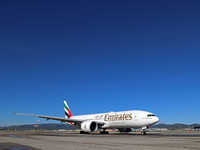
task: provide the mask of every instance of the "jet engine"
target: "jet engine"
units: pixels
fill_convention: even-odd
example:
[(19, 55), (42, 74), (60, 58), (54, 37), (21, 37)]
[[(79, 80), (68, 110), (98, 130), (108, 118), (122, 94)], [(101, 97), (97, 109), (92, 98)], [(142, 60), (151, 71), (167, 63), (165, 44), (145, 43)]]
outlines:
[(119, 128), (117, 129), (121, 132), (131, 132), (133, 130), (130, 128)]
[(83, 121), (81, 125), (81, 130), (85, 132), (92, 132), (97, 131), (98, 127), (98, 124), (96, 122), (92, 121)]

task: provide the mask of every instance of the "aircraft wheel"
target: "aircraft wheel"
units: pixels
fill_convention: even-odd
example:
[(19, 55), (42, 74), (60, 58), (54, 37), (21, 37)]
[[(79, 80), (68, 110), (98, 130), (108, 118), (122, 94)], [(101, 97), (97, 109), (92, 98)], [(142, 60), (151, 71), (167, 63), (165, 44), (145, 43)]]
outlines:
[(146, 132), (141, 132), (142, 135), (146, 135)]
[(100, 131), (100, 134), (109, 134), (109, 132), (107, 131)]
[(80, 134), (89, 134), (89, 132), (80, 131)]

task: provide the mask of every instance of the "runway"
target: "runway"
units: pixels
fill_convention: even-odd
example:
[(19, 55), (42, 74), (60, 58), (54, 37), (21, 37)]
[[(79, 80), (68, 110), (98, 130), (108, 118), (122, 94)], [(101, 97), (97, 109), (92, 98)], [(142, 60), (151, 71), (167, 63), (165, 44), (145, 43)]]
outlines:
[(22, 131), (0, 131), (0, 150), (36, 150), (40, 149), (49, 150), (70, 149), (74, 150), (78, 149), (85, 150), (98, 150), (102, 149), (115, 150), (113, 149), (119, 150), (123, 149), (146, 150), (181, 150), (200, 150), (200, 132), (198, 131), (187, 132), (183, 131), (165, 132), (148, 132), (147, 135), (142, 135), (138, 132), (132, 132), (127, 134), (115, 132), (111, 132), (107, 135), (97, 134), (99, 133), (85, 134), (80, 134), (76, 132), (71, 131), (67, 131), (57, 132), (59, 131), (51, 132), (44, 132)]

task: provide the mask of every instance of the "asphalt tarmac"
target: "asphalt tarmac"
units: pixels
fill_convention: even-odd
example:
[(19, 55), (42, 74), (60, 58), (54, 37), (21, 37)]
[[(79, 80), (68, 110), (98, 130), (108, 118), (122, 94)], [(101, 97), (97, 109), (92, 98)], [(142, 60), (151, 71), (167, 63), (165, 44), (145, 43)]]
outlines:
[(0, 131), (0, 150), (36, 150), (40, 149), (47, 150), (64, 150), (62, 149), (71, 150), (98, 150), (102, 149), (115, 150), (113, 149), (119, 150), (123, 149), (146, 150), (200, 150), (200, 131), (196, 131), (186, 132), (186, 131), (148, 132), (147, 135), (142, 135), (138, 132), (132, 132), (127, 134), (123, 133), (115, 132), (110, 132), (110, 134), (106, 135), (96, 133), (88, 134), (79, 134), (78, 132), (70, 131), (63, 131), (61, 132), (57, 131), (53, 132), (47, 131), (49, 132), (18, 131)]

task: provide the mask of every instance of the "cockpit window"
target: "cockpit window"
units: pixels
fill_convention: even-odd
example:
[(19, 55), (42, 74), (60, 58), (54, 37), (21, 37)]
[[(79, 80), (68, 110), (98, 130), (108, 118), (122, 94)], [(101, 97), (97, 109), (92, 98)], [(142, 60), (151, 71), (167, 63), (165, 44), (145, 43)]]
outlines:
[(156, 115), (152, 114), (148, 114), (147, 116), (149, 117), (154, 116)]

